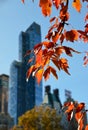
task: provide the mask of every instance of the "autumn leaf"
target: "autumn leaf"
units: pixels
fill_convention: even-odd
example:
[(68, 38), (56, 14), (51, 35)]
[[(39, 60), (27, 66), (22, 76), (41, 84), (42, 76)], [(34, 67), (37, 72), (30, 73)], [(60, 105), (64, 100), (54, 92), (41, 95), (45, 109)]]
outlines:
[(29, 55), (32, 51), (33, 50), (28, 50), (24, 56), (25, 57)]
[(53, 3), (57, 9), (58, 9), (61, 2), (61, 0), (53, 0)]
[(62, 46), (62, 47), (64, 51), (68, 56), (72, 56), (72, 53), (70, 52), (74, 52), (78, 54), (79, 54), (81, 53), (77, 51), (72, 48), (66, 46)]
[(60, 72), (60, 68), (59, 63), (57, 59), (52, 59), (52, 61), (54, 64), (58, 69)]
[(86, 58), (83, 65), (86, 66), (88, 63), (88, 58)]
[(43, 77), (44, 75), (45, 82), (48, 78), (49, 80), (50, 72), (50, 67), (48, 66), (44, 72)]
[(55, 54), (59, 56), (64, 52), (64, 51), (63, 47), (56, 47), (55, 50)]
[(45, 46), (45, 47), (49, 49), (49, 48), (54, 47), (55, 44), (53, 43), (55, 42), (45, 41), (41, 43)]
[(21, 0), (22, 2), (23, 4), (25, 0)]
[(26, 76), (27, 80), (27, 82), (31, 74), (35, 68), (35, 66), (33, 64), (28, 70)]
[(28, 61), (28, 64), (33, 61), (34, 58), (30, 58)]
[(47, 5), (42, 6), (42, 12), (44, 16), (50, 16), (51, 12), (51, 7), (50, 6), (46, 4)]
[(85, 105), (85, 103), (81, 103), (77, 105), (79, 106), (76, 107), (76, 113), (81, 111), (84, 107)]
[(50, 22), (52, 22), (57, 18), (55, 17), (54, 17), (50, 19)]
[(35, 74), (36, 80), (37, 78), (37, 82), (39, 85), (42, 79), (44, 69), (42, 68), (43, 69), (39, 69)]
[(62, 57), (59, 61), (59, 65), (61, 69), (65, 71), (66, 73), (70, 75), (70, 72), (69, 74), (68, 69), (69, 67), (67, 61), (68, 63), (67, 59), (63, 58)]
[(40, 7), (48, 3), (50, 1), (48, 0), (40, 0), (39, 5)]
[(87, 13), (85, 18), (85, 22), (87, 22), (88, 20), (88, 13)]
[(80, 0), (74, 0), (72, 4), (72, 5), (79, 13), (81, 11), (82, 5)]
[(54, 68), (50, 66), (50, 70), (55, 77), (57, 80), (58, 78), (58, 76), (55, 69)]
[(42, 43), (39, 43), (34, 46), (34, 50), (42, 47)]
[(52, 36), (52, 40), (55, 44), (58, 40), (59, 38), (59, 33), (58, 32), (54, 32), (54, 36)]
[(52, 7), (52, 3), (51, 0), (40, 0), (39, 5), (41, 7), (43, 15), (46, 16), (50, 16), (52, 8), (50, 7)]
[(72, 112), (73, 108), (74, 110), (74, 105), (72, 101), (71, 104), (70, 104), (65, 112), (65, 113), (69, 113)]
[(85, 128), (85, 130), (88, 130), (88, 123)]
[(39, 67), (42, 63), (42, 50), (40, 50), (36, 55), (36, 67)]
[(75, 30), (71, 30), (66, 32), (65, 33), (66, 40), (72, 42), (77, 41), (79, 36), (77, 31)]
[(83, 113), (80, 111), (77, 113), (75, 113), (75, 118), (77, 121), (78, 123), (80, 118), (81, 120), (83, 116)]

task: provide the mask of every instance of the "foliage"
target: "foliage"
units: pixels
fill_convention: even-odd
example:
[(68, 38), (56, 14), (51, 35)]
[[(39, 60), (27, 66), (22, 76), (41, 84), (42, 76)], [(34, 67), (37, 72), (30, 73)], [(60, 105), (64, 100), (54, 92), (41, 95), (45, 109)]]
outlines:
[[(70, 11), (69, 13), (69, 7), (74, 9), (79, 13), (81, 12), (83, 4), (88, 2), (88, 0), (74, 0), (71, 2), (68, 0), (39, 0), (39, 6), (41, 9), (43, 15), (45, 16), (49, 16), (52, 14), (52, 10), (53, 6), (57, 9), (59, 15), (58, 16), (50, 17), (50, 23), (51, 25), (46, 36), (45, 37), (46, 40), (34, 46), (33, 50), (30, 50), (25, 54), (28, 55), (31, 53), (34, 53), (35, 57), (33, 57), (30, 59), (29, 59), (28, 63), (32, 62), (33, 60), (36, 61), (32, 63), (35, 63), (28, 69), (27, 74), (27, 79), (29, 78), (32, 73), (37, 79), (37, 81), (39, 84), (43, 76), (46, 81), (48, 79), (50, 74), (52, 73), (57, 80), (58, 78), (58, 76), (55, 67), (52, 67), (50, 64), (51, 62), (57, 67), (58, 71), (62, 70), (66, 72), (68, 74), (70, 74), (68, 70), (69, 68), (68, 60), (64, 57), (63, 58), (63, 53), (64, 53), (68, 56), (72, 57), (73, 56), (72, 52), (80, 54), (79, 53), (79, 52), (70, 47), (66, 46), (66, 41), (74, 43), (76, 41), (82, 41), (86, 43), (88, 42), (88, 13), (86, 13), (86, 15), (84, 18), (83, 22), (85, 23), (84, 28), (84, 30), (78, 30), (75, 28), (73, 28), (69, 23), (70, 16), (72, 15)], [(88, 63), (88, 52), (86, 52), (86, 54), (84, 58), (84, 65), (87, 65)], [(72, 27), (68, 28), (67, 30), (67, 27), (69, 27), (69, 24)], [(24, 3), (24, 0), (21, 1)], [(87, 4), (86, 5), (87, 7)]]
[(87, 124), (86, 127), (84, 125), (85, 121), (86, 113), (88, 110), (85, 109), (85, 103), (80, 103), (73, 101), (75, 102), (66, 102), (64, 105), (65, 108), (66, 106), (66, 111), (65, 112), (67, 115), (68, 121), (71, 121), (74, 115), (75, 117), (75, 118), (78, 124), (78, 130), (83, 130), (84, 128), (85, 127), (85, 130), (87, 130), (88, 126)]
[[(60, 130), (62, 129), (60, 125), (60, 123), (61, 117), (58, 116), (55, 109), (52, 109), (48, 107), (44, 108), (41, 106), (40, 107), (36, 107), (31, 110), (27, 111), (25, 114), (20, 117), (19, 118), (18, 126), (22, 126), (23, 128), (23, 130), (54, 130), (52, 129), (56, 130)], [(15, 126), (13, 130), (17, 130)]]
[[(78, 12), (76, 13), (80, 13), (82, 10), (83, 5), (85, 5), (85, 8), (88, 8), (87, 1), (88, 3), (88, 0), (71, 0), (73, 1), (67, 0), (39, 0), (39, 6), (41, 9), (42, 13), (46, 18), (46, 16), (50, 16), (52, 14), (52, 10), (53, 6), (57, 9), (58, 13), (58, 16), (53, 16), (55, 17), (50, 18), (50, 23), (51, 25), (46, 36), (45, 37), (46, 40), (34, 46), (33, 50), (29, 50), (26, 54), (26, 56), (30, 54), (30, 53), (34, 53), (35, 57), (33, 57), (27, 62), (29, 63), (33, 61), (34, 64), (28, 69), (27, 74), (27, 79), (29, 78), (31, 74), (37, 78), (37, 81), (39, 84), (43, 76), (46, 81), (48, 79), (51, 73), (53, 74), (56, 79), (58, 79), (58, 77), (56, 69), (50, 65), (51, 62), (57, 67), (58, 71), (62, 70), (66, 72), (66, 73), (70, 75), (69, 70), (68, 72), (69, 67), (68, 60), (64, 57), (63, 56), (64, 53), (68, 56), (72, 57), (73, 56), (73, 52), (78, 54), (81, 53), (77, 51), (72, 48), (65, 45), (67, 41), (68, 42), (74, 43), (75, 41), (79, 41), (79, 40), (85, 43), (88, 43), (88, 11), (84, 17), (83, 21), (84, 25), (84, 29), (77, 29), (72, 27), (72, 25), (71, 24), (71, 28), (67, 29), (67, 28), (70, 24), (69, 23), (70, 16), (72, 15), (70, 11), (69, 13), (69, 7), (74, 9)], [(83, 128), (83, 117), (87, 110), (84, 112), (82, 112), (83, 107), (84, 109), (85, 103), (84, 103), (75, 104), (67, 102), (69, 103), (64, 105), (66, 105), (68, 109), (67, 109), (66, 113), (68, 113), (68, 120), (71, 120), (72, 114), (75, 109), (76, 112), (75, 117), (78, 123), (78, 130), (82, 130)], [(86, 52), (86, 54), (84, 58), (84, 65), (87, 65), (88, 63), (88, 52)], [(86, 130), (88, 129), (88, 124), (85, 129)], [(26, 0), (22, 0), (23, 4), (25, 1)], [(76, 20), (75, 21), (76, 23)]]

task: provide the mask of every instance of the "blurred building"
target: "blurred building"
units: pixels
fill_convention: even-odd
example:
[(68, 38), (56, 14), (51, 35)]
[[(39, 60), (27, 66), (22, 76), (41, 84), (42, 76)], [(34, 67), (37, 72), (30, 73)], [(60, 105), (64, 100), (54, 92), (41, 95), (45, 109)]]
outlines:
[(21, 32), (19, 36), (19, 61), (13, 61), (11, 65), (10, 72), (10, 81), (9, 98), (9, 111), (10, 115), (14, 118), (14, 123), (17, 124), (18, 118), (20, 116), (25, 112), (30, 109), (31, 109), (35, 106), (40, 105), (42, 102), (42, 80), (40, 84), (41, 85), (38, 85), (35, 78), (31, 76), (30, 77), (27, 83), (26, 80), (26, 73), (28, 69), (31, 65), (30, 63), (29, 65), (27, 64), (29, 57), (30, 59), (30, 55), (26, 57), (24, 57), (27, 51), (33, 49), (34, 45), (41, 42), (41, 30), (40, 25), (39, 25), (34, 22), (25, 32)]
[(13, 127), (14, 123), (13, 118), (11, 118), (9, 114), (1, 113), (0, 114), (0, 130), (9, 130)]
[(7, 113), (8, 111), (8, 95), (9, 81), (9, 76), (5, 74), (1, 74), (3, 75), (0, 75), (0, 112)]
[(51, 106), (49, 107), (54, 108), (59, 112), (57, 113), (61, 113), (62, 105), (59, 95), (59, 89), (54, 89), (52, 94), (51, 92), (51, 88), (50, 85), (47, 85), (45, 88), (45, 93), (42, 105), (45, 106)]

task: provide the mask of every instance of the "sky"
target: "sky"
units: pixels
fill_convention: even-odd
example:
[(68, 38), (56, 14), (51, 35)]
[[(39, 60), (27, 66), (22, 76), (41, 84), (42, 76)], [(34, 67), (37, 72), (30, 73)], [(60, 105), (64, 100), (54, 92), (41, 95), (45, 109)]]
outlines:
[[(38, 5), (38, 1), (36, 0), (35, 0), (34, 4), (31, 0), (25, 0), (25, 4), (22, 4), (21, 0), (0, 0), (0, 74), (5, 74), (9, 75), (10, 73), (10, 66), (13, 60), (18, 60), (19, 42), (19, 35), (21, 31), (25, 31), (34, 21), (39, 24), (40, 24), (41, 27), (42, 39), (43, 41), (45, 36), (46, 35), (50, 25), (49, 22), (49, 18), (43, 16), (40, 9)], [(62, 104), (65, 100), (65, 89), (71, 91), (73, 99), (79, 102), (85, 102), (87, 107), (88, 107), (88, 66), (86, 67), (83, 66), (83, 60), (84, 54), (73, 54), (73, 57), (67, 57), (69, 62), (69, 67), (70, 65), (69, 71), (71, 74), (71, 76), (67, 75), (66, 73), (62, 71), (58, 72), (58, 80), (57, 80), (51, 75), (49, 80), (45, 82), (44, 80), (43, 83), (43, 87), (47, 85), (51, 85), (52, 90), (50, 91), (53, 91), (53, 89), (58, 88), (60, 92), (60, 98), (62, 102)], [(69, 28), (75, 27), (78, 29), (83, 28), (82, 22), (86, 9), (84, 8), (80, 14), (76, 13), (75, 9), (70, 9), (70, 11), (72, 14), (72, 16), (69, 22), (73, 25), (68, 27)], [(83, 52), (86, 50), (88, 50), (88, 44), (85, 44), (79, 41), (80, 42), (70, 43), (67, 42), (66, 45), (70, 46), (79, 51)], [(55, 9), (53, 9), (53, 16), (56, 16), (57, 14)]]

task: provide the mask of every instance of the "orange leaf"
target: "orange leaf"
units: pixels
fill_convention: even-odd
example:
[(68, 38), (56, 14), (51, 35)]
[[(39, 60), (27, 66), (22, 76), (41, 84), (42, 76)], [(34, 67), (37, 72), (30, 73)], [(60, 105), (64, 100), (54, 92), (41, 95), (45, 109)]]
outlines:
[(55, 44), (58, 40), (59, 38), (59, 33), (57, 32), (53, 32), (55, 33), (53, 37), (52, 35), (52, 40)]
[(51, 6), (48, 4), (46, 4), (42, 6), (42, 12), (44, 16), (50, 16), (51, 12)]
[(53, 0), (55, 7), (58, 9), (61, 2), (61, 0)]
[(33, 60), (33, 58), (30, 58), (28, 61), (28, 63), (32, 62)]
[(40, 84), (40, 83), (42, 79), (44, 69), (41, 69), (37, 71), (35, 75), (35, 76), (37, 79), (38, 84)]
[(34, 46), (34, 50), (42, 47), (42, 43), (39, 43)]
[(84, 108), (85, 104), (86, 103), (82, 103), (78, 104), (78, 105), (76, 109), (76, 113), (79, 112)]
[(64, 112), (67, 113), (71, 112), (74, 108), (74, 104), (73, 103), (69, 105), (67, 110)]
[(49, 79), (50, 73), (50, 67), (48, 66), (43, 75), (45, 80)]
[(40, 0), (39, 5), (40, 7), (44, 5), (50, 1), (48, 0)]
[(78, 38), (78, 32), (75, 30), (72, 30), (65, 32), (66, 40), (69, 41), (74, 42), (76, 40), (77, 42)]
[(81, 119), (83, 115), (82, 112), (79, 112), (75, 114), (75, 117), (78, 123), (79, 119)]
[(56, 50), (55, 51), (56, 55), (60, 56), (64, 51), (63, 47), (58, 47), (54, 49)]
[(40, 50), (36, 55), (36, 67), (39, 67), (42, 63), (42, 50)]
[(74, 7), (79, 13), (82, 7), (81, 2), (80, 0), (79, 0), (74, 0), (72, 4), (73, 8)]
[(27, 80), (28, 80), (32, 72), (34, 71), (35, 67), (33, 64), (28, 70), (26, 76)]
[(52, 22), (57, 18), (55, 17), (54, 17), (50, 19), (50, 22)]
[(54, 43), (53, 42), (46, 41), (42, 42), (42, 43), (45, 47), (49, 49), (49, 48), (54, 47)]
[(50, 70), (55, 77), (57, 80), (58, 78), (58, 76), (55, 69), (54, 68), (50, 66)]
[(88, 130), (88, 123), (85, 128), (85, 130)]
[(62, 57), (59, 61), (59, 65), (63, 71), (64, 70), (67, 74), (71, 75), (70, 74), (68, 71), (69, 65), (68, 67), (67, 59), (63, 58)]
[(51, 7), (52, 5), (51, 0), (40, 0), (39, 5), (41, 7), (43, 15), (46, 16), (50, 16), (51, 12)]

